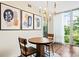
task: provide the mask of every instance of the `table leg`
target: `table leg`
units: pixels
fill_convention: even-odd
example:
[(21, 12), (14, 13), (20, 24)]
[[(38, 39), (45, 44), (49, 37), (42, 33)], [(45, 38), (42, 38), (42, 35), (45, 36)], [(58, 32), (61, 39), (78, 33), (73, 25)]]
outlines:
[(37, 45), (37, 55), (35, 56), (40, 57), (44, 57), (44, 45)]

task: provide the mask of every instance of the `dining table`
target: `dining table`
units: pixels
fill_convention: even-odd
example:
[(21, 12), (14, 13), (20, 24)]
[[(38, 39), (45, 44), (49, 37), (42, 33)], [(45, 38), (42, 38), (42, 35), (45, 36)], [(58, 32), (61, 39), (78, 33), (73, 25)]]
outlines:
[(32, 37), (34, 38), (29, 38), (28, 42), (36, 45), (37, 52), (36, 55), (38, 57), (45, 57), (45, 51), (44, 46), (47, 44), (51, 44), (52, 42), (52, 40), (47, 39), (49, 38), (41, 37)]

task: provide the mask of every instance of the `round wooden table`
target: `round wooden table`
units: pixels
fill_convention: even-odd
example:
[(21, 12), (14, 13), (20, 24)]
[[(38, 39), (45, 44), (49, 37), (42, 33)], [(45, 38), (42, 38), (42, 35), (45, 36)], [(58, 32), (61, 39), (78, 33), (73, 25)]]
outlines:
[(35, 56), (40, 57), (41, 57), (45, 56), (44, 49), (44, 45), (52, 43), (52, 40), (47, 39), (49, 38), (36, 37), (34, 38), (30, 38), (28, 41), (33, 44), (36, 44), (37, 51), (37, 55)]

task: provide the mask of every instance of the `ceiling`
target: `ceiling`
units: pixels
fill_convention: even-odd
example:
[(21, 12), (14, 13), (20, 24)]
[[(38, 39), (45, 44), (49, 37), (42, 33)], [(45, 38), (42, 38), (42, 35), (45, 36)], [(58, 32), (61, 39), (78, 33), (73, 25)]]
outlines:
[[(49, 13), (53, 13), (54, 9), (54, 3), (55, 1), (48, 1), (48, 8), (47, 5), (47, 1), (19, 1), (18, 3), (15, 1), (8, 1), (7, 3), (13, 4), (12, 3), (14, 4), (12, 5), (17, 5), (15, 4), (21, 5), (25, 7), (28, 5), (26, 4), (31, 4), (33, 9), (33, 7), (39, 9), (41, 6), (41, 8), (43, 11), (46, 7)], [(57, 14), (59, 12), (61, 12), (69, 10), (76, 8), (79, 8), (79, 1), (56, 1), (56, 10)], [(4, 0), (3, 2), (5, 2)], [(19, 7), (19, 6), (18, 5), (18, 7)]]
[[(73, 9), (78, 8), (79, 8), (79, 1), (56, 1), (56, 5), (56, 9), (55, 9), (57, 13), (60, 12), (61, 12)], [(52, 13), (54, 10), (54, 3), (55, 1), (48, 1), (48, 8), (47, 5), (47, 1), (32, 1), (30, 2), (29, 0), (29, 4), (30, 3), (35, 7), (39, 9), (41, 6), (42, 11), (43, 10), (46, 8), (47, 8), (49, 13)]]

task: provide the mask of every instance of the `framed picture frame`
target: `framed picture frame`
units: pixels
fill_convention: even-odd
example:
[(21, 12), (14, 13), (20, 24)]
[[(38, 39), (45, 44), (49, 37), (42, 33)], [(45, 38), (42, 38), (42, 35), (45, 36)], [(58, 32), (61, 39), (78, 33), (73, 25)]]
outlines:
[(1, 29), (1, 2), (0, 4), (0, 31)]
[(38, 15), (34, 15), (34, 29), (37, 29), (38, 30), (42, 28), (41, 25), (42, 27), (42, 17)]
[(33, 30), (33, 14), (25, 11), (22, 11), (22, 30), (29, 30), (27, 29), (32, 30)]
[(20, 14), (20, 10), (16, 8), (12, 7), (8, 5), (6, 5), (1, 3), (1, 7), (0, 5), (1, 9), (0, 11), (1, 15), (1, 20), (0, 18), (1, 24), (1, 30), (19, 30), (21, 28), (20, 24), (21, 26), (21, 21), (20, 16), (21, 16)]

